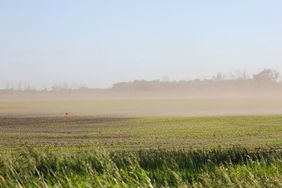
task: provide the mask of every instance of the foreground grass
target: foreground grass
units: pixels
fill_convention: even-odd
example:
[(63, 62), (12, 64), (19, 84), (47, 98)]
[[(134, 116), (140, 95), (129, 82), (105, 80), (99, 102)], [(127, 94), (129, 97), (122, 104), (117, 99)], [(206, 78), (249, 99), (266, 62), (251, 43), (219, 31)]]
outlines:
[(102, 149), (95, 149), (69, 153), (61, 152), (27, 150), (19, 154), (8, 155), (2, 155), (0, 163), (0, 187), (282, 187), (282, 151), (277, 150), (269, 151), (263, 150), (251, 151), (241, 148), (219, 149), (203, 150), (153, 150), (127, 151), (109, 151)]

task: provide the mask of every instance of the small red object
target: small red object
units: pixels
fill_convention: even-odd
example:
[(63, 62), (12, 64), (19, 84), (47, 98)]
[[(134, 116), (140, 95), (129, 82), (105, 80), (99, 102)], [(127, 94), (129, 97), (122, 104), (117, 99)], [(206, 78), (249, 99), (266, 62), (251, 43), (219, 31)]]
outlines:
[(68, 116), (70, 114), (67, 112), (65, 112), (65, 116)]

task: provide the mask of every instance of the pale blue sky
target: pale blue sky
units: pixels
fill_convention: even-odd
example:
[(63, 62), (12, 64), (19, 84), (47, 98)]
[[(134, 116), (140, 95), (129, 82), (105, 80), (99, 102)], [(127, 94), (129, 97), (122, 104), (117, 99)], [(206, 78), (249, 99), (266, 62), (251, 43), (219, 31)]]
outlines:
[(80, 0), (25, 0), (0, 0), (0, 87), (5, 87), (6, 82), (29, 81), (35, 87), (47, 87), (56, 82), (82, 82), (91, 87), (108, 87), (114, 82), (138, 79), (158, 79), (165, 74), (174, 80), (210, 77), (220, 71), (227, 73), (231, 71), (244, 70), (251, 74), (265, 68), (273, 68), (282, 72), (282, 0), (238, 0), (234, 1), (218, 0), (134, 0)]

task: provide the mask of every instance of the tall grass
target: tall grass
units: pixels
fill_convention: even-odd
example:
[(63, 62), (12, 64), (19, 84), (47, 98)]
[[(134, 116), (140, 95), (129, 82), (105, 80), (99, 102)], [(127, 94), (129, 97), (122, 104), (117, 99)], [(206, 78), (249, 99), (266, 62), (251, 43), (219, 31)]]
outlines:
[(189, 151), (181, 150), (172, 151), (164, 150), (153, 150), (109, 152), (103, 149), (99, 149), (87, 150), (75, 153), (27, 150), (19, 154), (7, 155), (1, 156), (0, 163), (0, 187), (282, 187), (282, 151), (251, 151), (241, 148), (231, 148), (232, 149), (198, 150), (193, 150)]

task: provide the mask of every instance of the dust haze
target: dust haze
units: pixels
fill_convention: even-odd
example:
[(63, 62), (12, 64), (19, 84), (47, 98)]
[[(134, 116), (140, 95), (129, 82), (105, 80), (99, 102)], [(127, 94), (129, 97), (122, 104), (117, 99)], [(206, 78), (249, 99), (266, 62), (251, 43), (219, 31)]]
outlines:
[(138, 80), (127, 82), (116, 83), (111, 87), (107, 89), (96, 89), (88, 88), (83, 86), (75, 89), (57, 85), (49, 90), (34, 90), (27, 87), (23, 87), (19, 90), (14, 88), (4, 89), (0, 91), (0, 115), (12, 115), (32, 116), (36, 115), (45, 116), (63, 116), (65, 112), (73, 116), (120, 116), (124, 117), (159, 116), (193, 116), (216, 115), (245, 115), (282, 114), (282, 84), (279, 72), (271, 69), (265, 69), (255, 75), (249, 76), (244, 73), (236, 76), (238, 77), (229, 78), (220, 72), (211, 79), (200, 80), (202, 79), (175, 81), (169, 81), (168, 79), (147, 81), (145, 80)]

